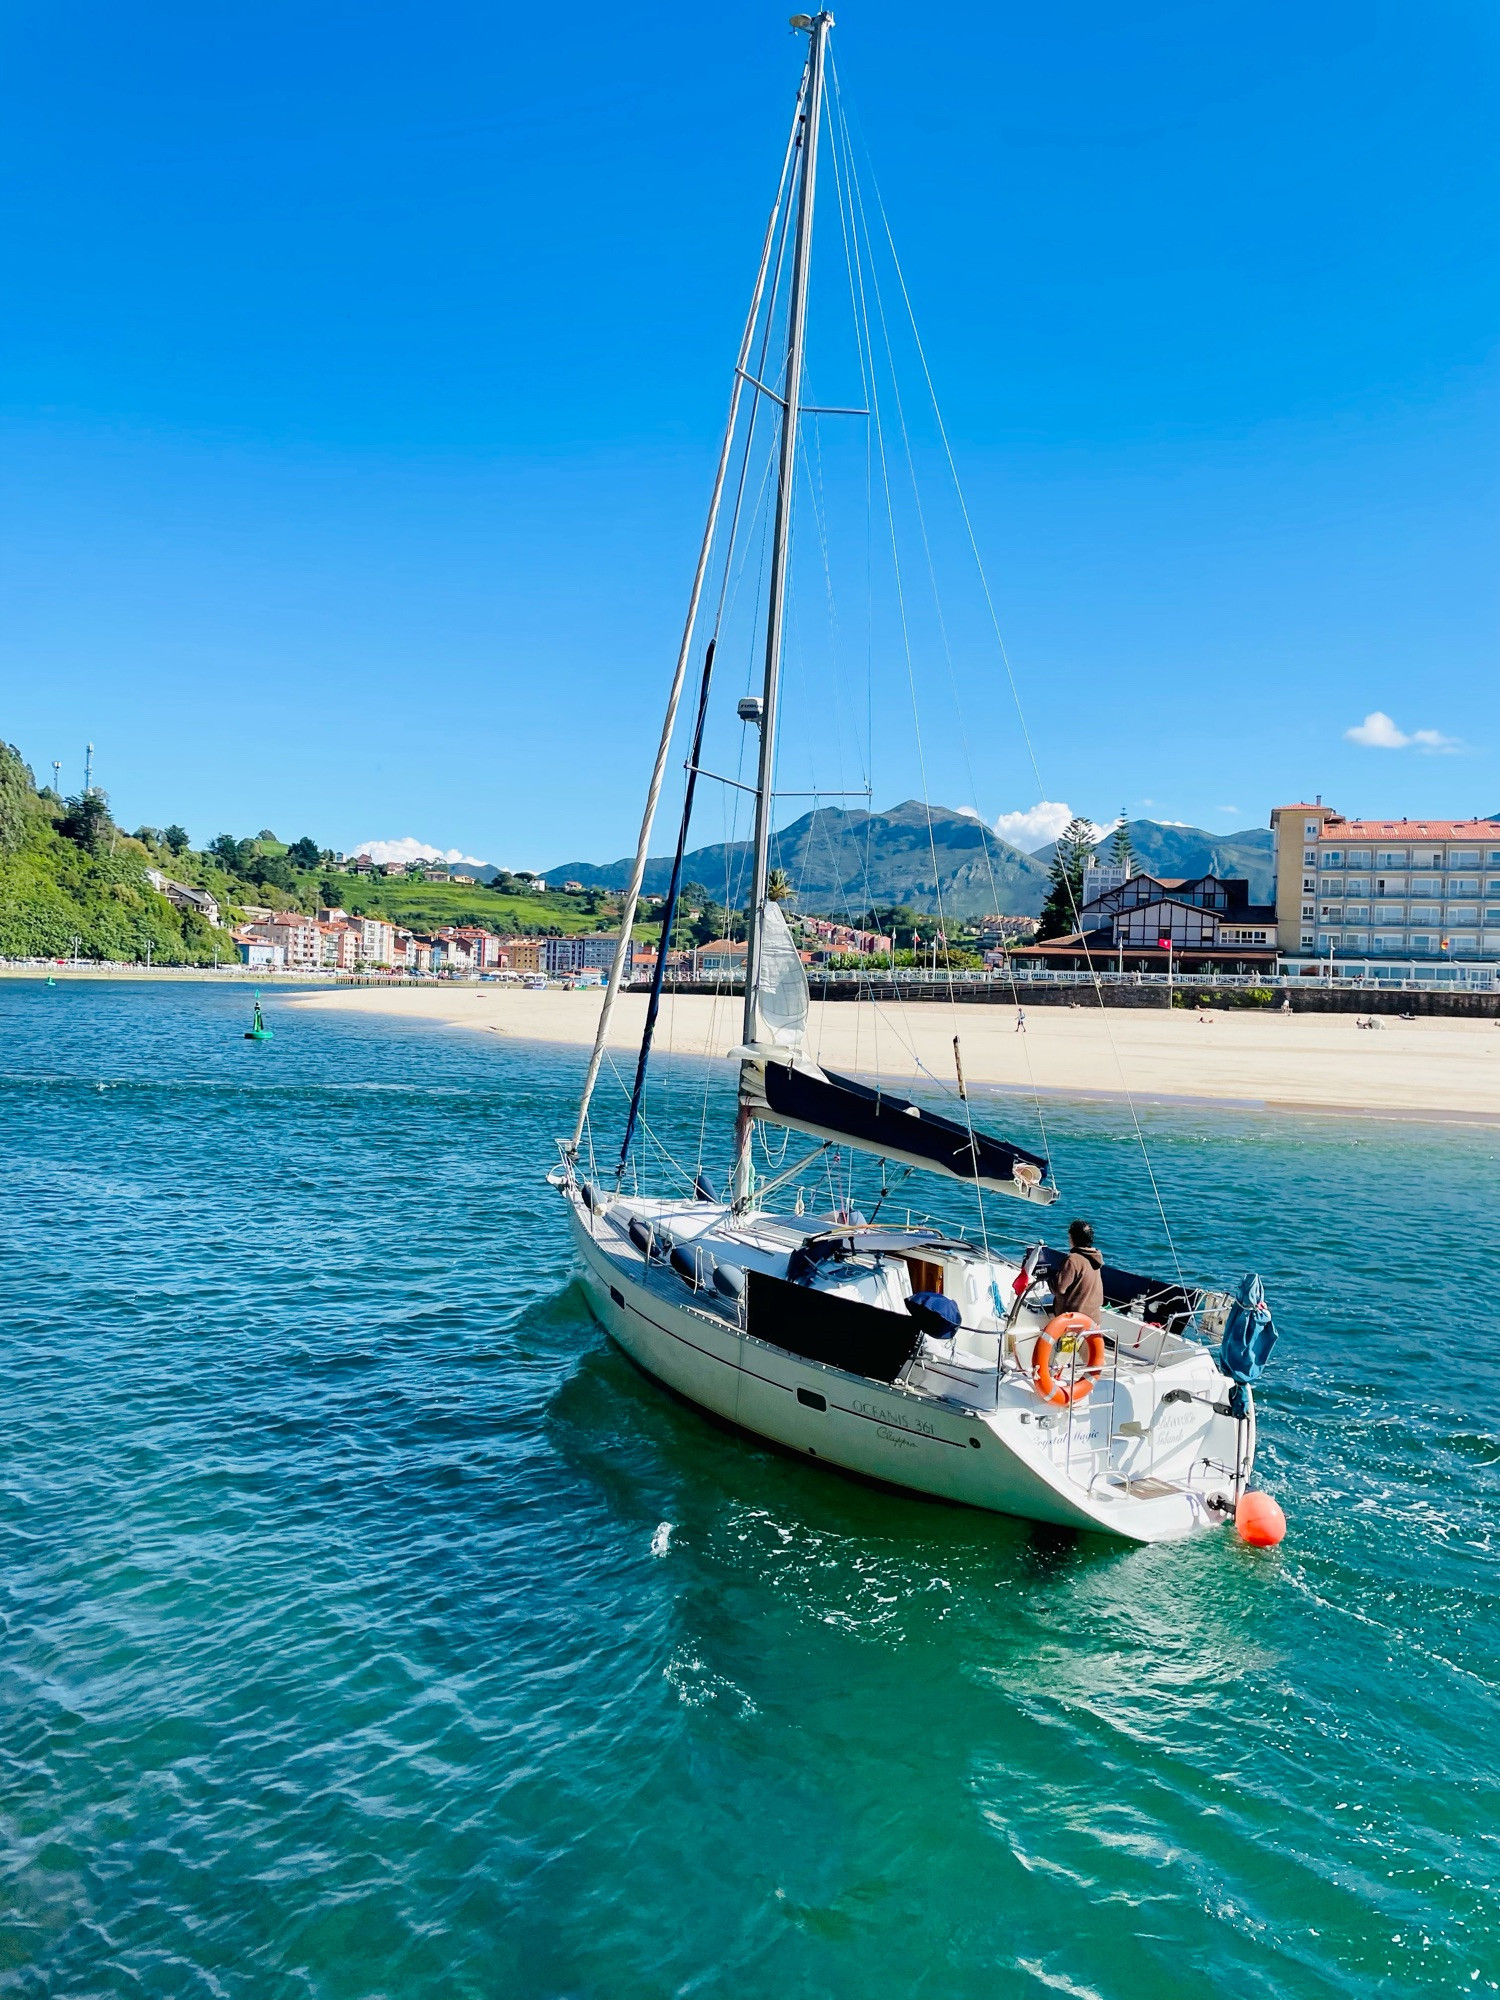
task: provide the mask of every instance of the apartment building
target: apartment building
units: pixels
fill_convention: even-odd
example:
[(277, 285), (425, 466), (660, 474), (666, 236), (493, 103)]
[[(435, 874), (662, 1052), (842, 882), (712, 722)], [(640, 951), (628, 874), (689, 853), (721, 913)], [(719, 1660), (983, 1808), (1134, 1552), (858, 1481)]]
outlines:
[(451, 941), (459, 951), (466, 953), (470, 964), (474, 969), (488, 969), (500, 966), (503, 941), (492, 932), (477, 926), (446, 927), (438, 934), (446, 941)]
[(535, 973), (543, 970), (543, 949), (546, 941), (539, 939), (503, 938), (498, 940), (498, 952), (495, 962), (499, 969), (520, 973)]
[(295, 913), (283, 913), (247, 925), (241, 936), (252, 936), (280, 948), (282, 954), (281, 963), (289, 970), (317, 970), (324, 965), (323, 927), (314, 920)]
[(1395, 980), (1413, 977), (1483, 987), (1492, 987), (1500, 967), (1500, 819), (1348, 819), (1319, 801), (1275, 808), (1270, 821), (1276, 836), (1276, 924), (1278, 945), (1288, 973), (1326, 971), (1331, 964), (1343, 974)]
[[(568, 937), (547, 938), (543, 942), (543, 961), (540, 968), (550, 976), (564, 977), (590, 971), (608, 972), (612, 965), (618, 942), (617, 936), (604, 934), (585, 934)], [(624, 972), (626, 978), (630, 976), (631, 965), (628, 957)]]

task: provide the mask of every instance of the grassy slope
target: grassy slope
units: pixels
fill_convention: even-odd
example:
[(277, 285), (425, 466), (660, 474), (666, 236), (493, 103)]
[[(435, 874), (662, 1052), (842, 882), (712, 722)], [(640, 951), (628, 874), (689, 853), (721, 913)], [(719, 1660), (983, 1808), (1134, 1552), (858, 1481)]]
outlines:
[[(501, 895), (476, 884), (419, 882), (327, 876), (316, 878), (336, 893), (334, 900), (352, 914), (384, 917), (414, 931), (429, 931), (445, 925), (473, 925), (507, 935), (600, 933), (618, 929), (618, 914), (611, 906), (589, 911), (582, 896), (555, 892), (534, 896)], [(636, 935), (645, 935), (645, 927), (636, 926)]]

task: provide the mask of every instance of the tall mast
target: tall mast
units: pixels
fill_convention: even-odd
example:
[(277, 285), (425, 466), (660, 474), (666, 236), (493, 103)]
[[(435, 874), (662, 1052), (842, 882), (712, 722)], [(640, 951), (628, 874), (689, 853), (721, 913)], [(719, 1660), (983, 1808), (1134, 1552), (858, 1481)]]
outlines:
[(571, 1157), (578, 1153), (606, 1046), (611, 1018), (631, 949), (631, 936), (648, 858), (649, 846), (714, 541), (752, 348), (799, 131), (804, 98), (800, 89), (776, 194), (766, 229), (757, 274), (732, 380), (729, 408), (705, 527), (691, 590), (687, 615), (640, 830), (636, 856), (622, 908), (620, 930), (572, 1137), (564, 1149)]
[[(792, 16), (792, 25), (809, 34), (810, 46), (801, 133), (802, 152), (797, 223), (789, 296), (777, 490), (769, 587), (754, 838), (754, 862), (747, 937), (743, 1031), (745, 1044), (754, 1043), (757, 1029), (756, 989), (768, 881), (778, 695), (783, 643), (784, 610), (799, 434), (807, 300), (827, 39), (835, 20), (826, 9), (813, 16)], [(741, 1114), (735, 1174), (737, 1196), (742, 1199), (750, 1192), (749, 1120)]]

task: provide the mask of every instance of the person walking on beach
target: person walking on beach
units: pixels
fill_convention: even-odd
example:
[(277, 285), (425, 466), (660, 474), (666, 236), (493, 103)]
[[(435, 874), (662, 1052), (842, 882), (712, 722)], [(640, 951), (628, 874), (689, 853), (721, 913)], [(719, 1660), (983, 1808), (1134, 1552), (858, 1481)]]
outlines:
[(1015, 1032), (1022, 1033), (1026, 1032), (1026, 1025), (1024, 1009), (1018, 1006), (1017, 1011), (1015, 1028)]
[(1096, 1325), (1103, 1306), (1102, 1255), (1095, 1247), (1092, 1226), (1087, 1220), (1076, 1219), (1069, 1223), (1070, 1251), (1057, 1273), (1054, 1282), (1054, 1317), (1069, 1313), (1081, 1313)]

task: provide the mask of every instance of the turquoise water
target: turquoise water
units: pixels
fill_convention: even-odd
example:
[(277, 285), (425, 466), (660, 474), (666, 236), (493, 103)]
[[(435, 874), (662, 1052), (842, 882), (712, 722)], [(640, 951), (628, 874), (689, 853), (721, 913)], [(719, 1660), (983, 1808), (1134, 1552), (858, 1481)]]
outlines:
[[(1190, 1270), (1264, 1273), (1284, 1338), (1262, 1399), (1262, 1477), (1288, 1508), (1289, 1540), (1269, 1557), (1224, 1539), (1135, 1551), (887, 1494), (775, 1455), (673, 1403), (604, 1342), (569, 1275), (560, 1205), (540, 1181), (581, 1067), (576, 1054), (270, 1004), (274, 1043), (243, 1043), (244, 992), (0, 982), (0, 1213), (6, 1342), (0, 1992), (19, 1995), (430, 1996), (634, 2000), (634, 1996), (1355, 1995), (1493, 1992), (1500, 1977), (1497, 1475), (1500, 1393), (1493, 1300), (1500, 1141), (1483, 1131), (1176, 1112), (1148, 1116), (1154, 1162)], [(1123, 1260), (1162, 1259), (1123, 1114), (1080, 1104), (1050, 1116), (1069, 1209), (1094, 1213)], [(664, 1136), (692, 1148), (699, 1113), (688, 1085), (657, 1108)]]

